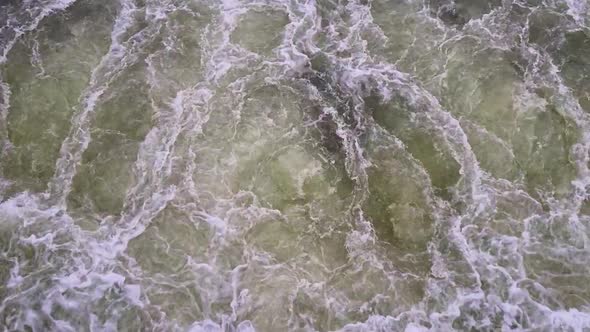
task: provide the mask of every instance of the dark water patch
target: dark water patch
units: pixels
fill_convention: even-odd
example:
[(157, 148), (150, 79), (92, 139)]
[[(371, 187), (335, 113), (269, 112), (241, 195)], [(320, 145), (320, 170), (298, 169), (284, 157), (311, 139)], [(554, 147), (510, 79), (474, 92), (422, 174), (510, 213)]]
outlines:
[(359, 126), (358, 119), (363, 114), (356, 114), (355, 106), (352, 96), (348, 95), (341, 90), (339, 83), (334, 80), (334, 69), (325, 54), (319, 53), (310, 57), (310, 70), (301, 75), (301, 79), (316, 88), (322, 99), (313, 105), (306, 105), (304, 110), (305, 122), (312, 123), (315, 130), (311, 133), (320, 143), (324, 147), (331, 153), (343, 157), (347, 153), (343, 149), (343, 139), (338, 132), (340, 130), (351, 130), (359, 135), (363, 134), (355, 129)]
[(103, 96), (101, 104), (96, 107), (96, 116), (93, 122), (92, 129), (91, 141), (82, 158), (82, 163), (74, 179), (72, 192), (68, 198), (69, 206), (73, 208), (91, 207), (94, 212), (102, 214), (117, 215), (123, 207), (127, 187), (135, 180), (132, 167), (136, 159), (139, 146), (152, 125), (152, 109), (148, 92), (149, 86), (146, 80), (146, 69), (144, 64), (136, 64), (126, 70), (117, 81), (112, 83), (108, 92)]
[[(6, 157), (1, 163), (5, 176), (17, 182), (17, 186), (35, 191), (43, 190), (53, 174), (60, 147), (70, 128), (70, 119), (77, 106), (79, 97), (89, 80), (90, 73), (108, 47), (111, 21), (108, 13), (97, 11), (94, 16), (88, 16), (75, 23), (70, 21), (67, 16), (52, 16), (43, 20), (39, 27), (39, 31), (29, 33), (13, 49), (3, 70), (3, 75), (11, 90), (10, 107), (7, 120), (8, 137), (11, 145)], [(50, 34), (58, 34), (61, 27), (69, 28), (76, 24), (77, 38), (64, 39), (62, 45), (57, 48)], [(84, 2), (80, 2), (77, 6), (84, 6)]]
[(363, 208), (367, 216), (372, 222), (379, 239), (390, 244), (395, 248), (410, 253), (418, 253), (426, 250), (427, 243), (431, 240), (434, 230), (434, 219), (427, 195), (428, 180), (420, 177), (416, 171), (421, 166), (409, 159), (410, 155), (402, 149), (388, 146), (388, 139), (385, 133), (376, 133), (371, 136), (371, 142), (366, 148), (366, 155), (371, 164), (367, 171), (368, 177), (368, 196)]
[(3, 52), (6, 47), (7, 44), (15, 38), (17, 33), (16, 33), (15, 29), (11, 27), (6, 26), (1, 28), (0, 29), (0, 52)]
[(372, 97), (365, 100), (367, 110), (373, 117), (378, 124), (403, 141), (406, 146), (407, 150), (412, 156), (420, 161), (427, 171), (434, 187), (436, 188), (437, 194), (446, 199), (451, 199), (451, 188), (457, 183), (460, 177), (459, 171), (460, 167), (458, 163), (453, 159), (441, 141), (437, 140), (435, 134), (428, 129), (428, 124), (420, 124), (414, 119), (412, 107), (400, 99), (394, 101), (389, 103), (382, 103), (377, 97)]
[(551, 9), (540, 9), (533, 12), (530, 17), (529, 24), (529, 42), (539, 46), (551, 55), (554, 64), (559, 67), (561, 76), (564, 80), (566, 85), (571, 89), (581, 106), (586, 112), (590, 112), (590, 97), (587, 90), (590, 86), (590, 72), (588, 68), (590, 64), (590, 33), (586, 27), (578, 27), (573, 25), (571, 19), (564, 15)]
[(528, 42), (538, 45), (550, 51), (555, 51), (563, 39), (562, 38), (563, 32), (562, 27), (566, 22), (564, 16), (549, 9), (538, 9), (533, 11), (529, 17), (528, 26)]
[(569, 192), (571, 182), (576, 176), (575, 166), (570, 155), (571, 146), (576, 143), (579, 133), (575, 125), (556, 112), (550, 104), (546, 110), (537, 113), (532, 117), (522, 119), (520, 123), (520, 130), (514, 139), (513, 144), (516, 160), (524, 172), (525, 181), (530, 194), (538, 198), (539, 189), (559, 195), (563, 195)]
[(231, 35), (231, 41), (240, 45), (250, 51), (265, 55), (269, 55), (275, 47), (279, 45), (282, 39), (284, 27), (290, 22), (287, 14), (281, 11), (271, 10), (257, 11), (259, 10), (251, 10), (240, 17), (237, 28)]
[(586, 112), (590, 112), (590, 30), (578, 30), (565, 33), (565, 39), (558, 51), (559, 57), (561, 64), (561, 73), (568, 86), (571, 87), (581, 106)]
[[(527, 61), (506, 50), (488, 49), (473, 56), (455, 54), (449, 64), (443, 91), (442, 104), (457, 118), (463, 118), (463, 125), (482, 168), (493, 175), (514, 180), (523, 177), (529, 192), (536, 195), (537, 190), (554, 190), (561, 194), (566, 193), (575, 170), (569, 159), (569, 150), (576, 141), (579, 129), (562, 115), (552, 100), (561, 98), (549, 89), (530, 91), (524, 85), (522, 67), (527, 67)], [(463, 52), (473, 47), (477, 50), (480, 46), (467, 44), (454, 46)], [(489, 147), (487, 142), (496, 141), (497, 147)], [(503, 163), (494, 158), (503, 155)]]
[(440, 19), (445, 23), (452, 26), (456, 26), (460, 27), (464, 25), (472, 19), (477, 19), (488, 13), (494, 9), (502, 5), (502, 0), (430, 0), (428, 3), (432, 14)]
[(71, 31), (69, 26), (64, 22), (67, 17), (60, 15), (55, 17), (55, 19), (51, 20), (46, 24), (42, 27), (47, 32), (47, 36), (49, 40), (55, 47), (59, 47), (59, 44), (64, 42), (74, 37), (74, 35)]
[(99, 2), (94, 2), (87, 0), (78, 0), (68, 7), (66, 11), (56, 13), (44, 21), (47, 21), (36, 29), (45, 33), (48, 39), (49, 44), (55, 47), (60, 47), (61, 44), (75, 38), (79, 33), (78, 29), (88, 21), (104, 20), (103, 23), (113, 22), (115, 18), (117, 10), (117, 6), (116, 2), (110, 0)]
[(0, 2), (0, 54), (3, 54), (9, 50), (7, 48), (11, 42), (13, 42), (18, 32), (24, 29), (35, 20), (36, 15), (40, 13), (43, 7), (42, 1), (29, 1), (7, 0)]
[(201, 64), (203, 63), (202, 54), (202, 39), (201, 35), (206, 26), (210, 23), (211, 17), (209, 12), (197, 13), (187, 10), (179, 10), (169, 14), (169, 20), (162, 32), (162, 42), (173, 46), (163, 49), (156, 49), (148, 60), (153, 67), (154, 78), (158, 83), (152, 92), (157, 102), (167, 102), (169, 98), (173, 98), (177, 92), (188, 88), (199, 82), (203, 79)]
[(351, 96), (343, 92), (340, 87), (338, 82), (334, 78), (335, 70), (332, 65), (324, 54), (320, 53), (312, 56), (310, 61), (311, 67), (311, 71), (304, 73), (301, 77), (308, 81), (319, 91), (323, 98), (323, 106), (333, 107), (348, 127), (353, 128), (357, 127), (358, 123), (354, 113), (354, 104)]

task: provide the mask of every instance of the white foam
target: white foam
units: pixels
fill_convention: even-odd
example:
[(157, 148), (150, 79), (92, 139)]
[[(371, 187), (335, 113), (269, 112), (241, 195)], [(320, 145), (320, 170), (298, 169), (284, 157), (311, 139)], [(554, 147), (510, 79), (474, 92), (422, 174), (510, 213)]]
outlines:
[(568, 7), (567, 13), (574, 18), (577, 24), (585, 27), (586, 19), (588, 19), (589, 14), (588, 9), (589, 11), (588, 3), (583, 0), (565, 0)]

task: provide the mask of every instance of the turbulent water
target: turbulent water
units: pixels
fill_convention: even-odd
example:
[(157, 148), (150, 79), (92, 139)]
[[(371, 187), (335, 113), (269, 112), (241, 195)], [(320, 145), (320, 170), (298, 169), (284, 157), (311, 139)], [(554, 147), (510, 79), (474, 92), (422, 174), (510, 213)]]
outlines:
[(1, 0), (0, 5), (0, 325), (3, 331), (452, 331), (590, 331), (590, 2), (577, 0)]

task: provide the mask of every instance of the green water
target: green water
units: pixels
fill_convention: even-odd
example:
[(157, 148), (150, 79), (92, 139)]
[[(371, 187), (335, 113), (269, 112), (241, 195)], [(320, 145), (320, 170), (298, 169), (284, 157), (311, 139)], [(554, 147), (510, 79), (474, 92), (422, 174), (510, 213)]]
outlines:
[(590, 331), (590, 169), (590, 3), (584, 0), (525, 1), (403, 0), (184, 1), (178, 0), (38, 0), (0, 3), (0, 191), (0, 328), (13, 331)]

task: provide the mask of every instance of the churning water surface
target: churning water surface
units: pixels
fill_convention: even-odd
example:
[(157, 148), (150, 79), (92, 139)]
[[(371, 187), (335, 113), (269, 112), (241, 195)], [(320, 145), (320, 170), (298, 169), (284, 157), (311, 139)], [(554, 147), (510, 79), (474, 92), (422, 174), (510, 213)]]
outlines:
[(577, 0), (1, 0), (0, 5), (0, 322), (3, 331), (452, 331), (590, 331), (590, 2)]

